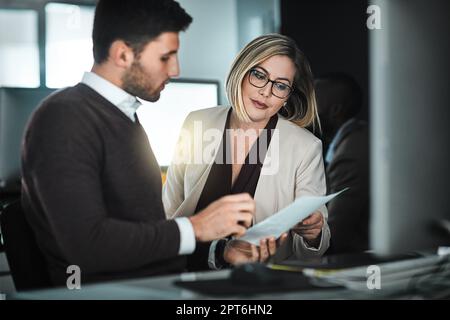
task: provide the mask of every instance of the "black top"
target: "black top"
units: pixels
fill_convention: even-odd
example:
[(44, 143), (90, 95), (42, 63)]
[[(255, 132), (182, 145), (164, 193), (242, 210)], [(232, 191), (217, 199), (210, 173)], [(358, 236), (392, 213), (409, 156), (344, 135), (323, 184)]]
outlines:
[[(233, 185), (232, 184), (232, 166), (230, 145), (231, 137), (227, 133), (227, 129), (230, 129), (230, 119), (232, 108), (228, 113), (220, 147), (216, 160), (213, 164), (195, 210), (196, 214), (211, 203), (226, 195), (241, 193), (249, 193), (253, 198), (255, 193), (257, 185), (267, 150), (270, 144), (273, 129), (275, 129), (278, 119), (277, 115), (272, 116), (261, 134), (255, 142), (249, 152)], [(208, 262), (209, 249), (211, 242), (206, 243), (197, 243), (195, 252), (188, 257), (188, 270), (193, 271), (205, 270), (209, 269)]]
[(67, 277), (66, 270), (68, 265), (77, 265), (81, 268), (82, 282), (149, 276), (156, 274), (182, 271), (185, 266), (185, 258), (177, 256), (181, 237), (176, 222), (166, 220), (161, 197), (161, 179), (159, 167), (149, 144), (145, 131), (139, 124), (132, 121), (121, 111), (91, 88), (83, 84), (79, 84), (74, 87), (62, 90), (47, 98), (33, 115), (26, 129), (22, 153), (22, 201), (27, 219), (46, 258), (54, 285), (65, 285)]

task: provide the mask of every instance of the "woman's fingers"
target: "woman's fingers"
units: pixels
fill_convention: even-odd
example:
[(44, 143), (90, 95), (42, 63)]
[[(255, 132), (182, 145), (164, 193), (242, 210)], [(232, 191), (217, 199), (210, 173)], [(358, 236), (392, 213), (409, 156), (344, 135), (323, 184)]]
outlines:
[(321, 222), (322, 218), (322, 215), (320, 211), (317, 211), (315, 212), (301, 222), (303, 226), (304, 225), (312, 225)]
[(322, 214), (318, 211), (317, 211), (304, 220), (296, 225), (293, 229), (296, 232), (301, 234), (302, 235), (308, 234), (310, 232), (320, 232), (323, 226), (324, 222)]
[(299, 235), (304, 236), (316, 236), (320, 234), (321, 230), (315, 230), (313, 231), (303, 232)]
[(296, 225), (293, 229), (298, 231), (305, 230), (320, 228), (323, 226), (323, 217), (321, 213), (317, 211), (316, 212), (312, 214), (301, 222)]
[(287, 233), (284, 233), (277, 239), (276, 244), (277, 242), (277, 247), (279, 247), (284, 244), (287, 239), (288, 235)]
[(275, 237), (261, 239), (259, 242), (259, 246), (254, 245), (244, 241), (238, 240), (232, 240), (230, 245), (236, 250), (239, 251), (247, 256), (247, 261), (252, 262), (264, 262), (268, 260), (270, 256), (275, 255), (278, 247), (284, 243), (288, 237), (288, 233), (284, 233), (277, 239), (273, 238)]
[(259, 254), (257, 246), (256, 246), (252, 244), (251, 247), (252, 254), (251, 259), (252, 262), (258, 262), (259, 260)]
[[(277, 246), (277, 241), (276, 239), (272, 237), (272, 238), (261, 239), (260, 241), (259, 252), (259, 260), (260, 262), (264, 262), (271, 256), (275, 255), (278, 245)], [(283, 241), (284, 241), (287, 236), (287, 234), (279, 238)]]
[(267, 240), (265, 239), (261, 239), (260, 242), (259, 250), (260, 254), (259, 257), (259, 261), (262, 262), (266, 261), (269, 257), (268, 247), (267, 244)]
[(320, 222), (312, 225), (305, 225), (299, 224), (294, 227), (295, 230), (301, 231), (306, 230), (321, 229), (324, 223)]
[(229, 242), (231, 243), (230, 245), (236, 250), (243, 252), (243, 253), (252, 254), (252, 246), (255, 246), (245, 241), (241, 241), (241, 240), (236, 239)]
[(268, 240), (268, 251), (270, 256), (271, 256), (275, 255), (277, 248), (276, 242), (275, 238), (271, 238), (269, 239)]

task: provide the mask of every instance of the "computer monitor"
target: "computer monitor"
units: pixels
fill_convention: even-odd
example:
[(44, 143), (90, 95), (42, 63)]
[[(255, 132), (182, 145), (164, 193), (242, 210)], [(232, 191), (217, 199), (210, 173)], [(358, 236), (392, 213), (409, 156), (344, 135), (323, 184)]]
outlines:
[(381, 9), (381, 29), (369, 30), (370, 46), (371, 118), (371, 219), (371, 246), (377, 252), (386, 254), (427, 249), (434, 249), (439, 245), (450, 246), (449, 233), (437, 225), (445, 219), (450, 221), (449, 188), (450, 181), (449, 160), (450, 117), (449, 60), (450, 54), (448, 32), (450, 25), (448, 17), (450, 6), (449, 1), (383, 1), (371, 1)]
[(46, 89), (12, 88), (0, 87), (0, 193), (11, 193), (20, 191), (20, 181), (21, 177), (20, 170), (20, 154), (21, 142), (25, 126), (32, 112), (38, 105), (41, 100), (50, 94), (54, 90)]
[(139, 119), (148, 136), (153, 151), (160, 166), (165, 170), (170, 164), (183, 122), (188, 114), (192, 111), (205, 108), (217, 106), (219, 103), (219, 81), (206, 81), (182, 79), (171, 81), (161, 93), (160, 99), (156, 103), (142, 101), (143, 105), (137, 111)]

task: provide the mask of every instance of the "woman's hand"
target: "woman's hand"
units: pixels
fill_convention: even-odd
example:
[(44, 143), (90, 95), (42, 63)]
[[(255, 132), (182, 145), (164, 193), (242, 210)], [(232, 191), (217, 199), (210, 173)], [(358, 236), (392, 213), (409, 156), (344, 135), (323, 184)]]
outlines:
[(315, 212), (299, 223), (292, 228), (294, 232), (303, 237), (307, 244), (317, 248), (320, 244), (322, 228), (324, 224), (324, 220), (322, 215), (320, 211), (315, 211)]
[(269, 238), (261, 239), (259, 246), (254, 245), (250, 243), (236, 239), (237, 240), (230, 240), (225, 247), (224, 256), (225, 261), (233, 265), (255, 262), (264, 262), (268, 260), (268, 258), (274, 255), (279, 247), (286, 241), (287, 237), (287, 233), (283, 233), (277, 240), (274, 238)]

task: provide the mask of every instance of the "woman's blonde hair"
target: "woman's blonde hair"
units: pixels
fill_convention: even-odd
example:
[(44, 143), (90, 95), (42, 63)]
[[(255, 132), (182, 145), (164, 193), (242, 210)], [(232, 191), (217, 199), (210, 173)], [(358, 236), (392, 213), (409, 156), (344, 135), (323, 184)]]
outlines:
[(317, 125), (320, 131), (320, 124), (318, 115), (312, 74), (309, 63), (304, 55), (299, 49), (293, 40), (286, 36), (278, 34), (268, 34), (256, 38), (248, 44), (239, 52), (232, 65), (226, 81), (226, 86), (227, 96), (237, 115), (243, 121), (249, 122), (250, 118), (244, 107), (242, 95), (242, 83), (249, 70), (261, 63), (272, 56), (281, 55), (289, 57), (295, 65), (296, 71), (292, 87), (293, 91), (289, 97), (285, 106), (280, 109), (279, 114), (280, 114), (301, 127), (312, 127), (313, 132)]

